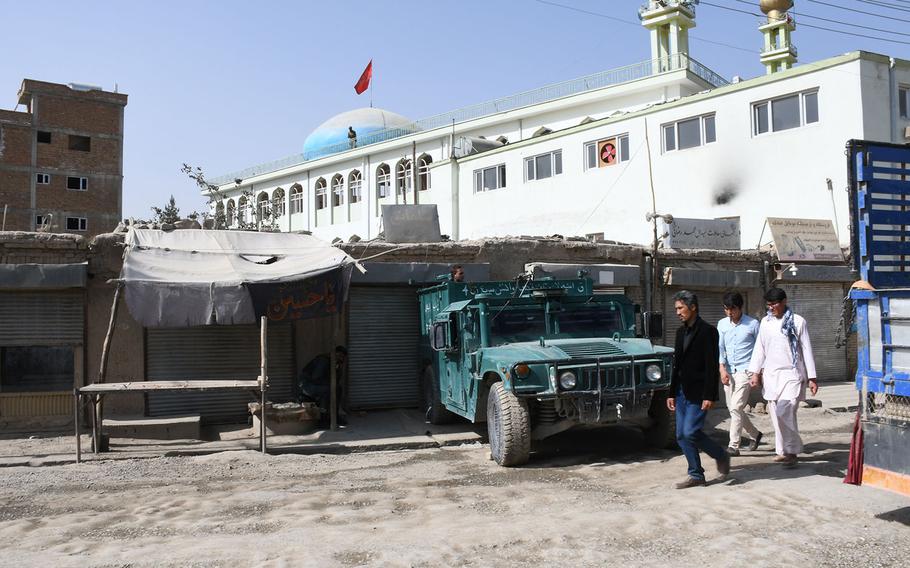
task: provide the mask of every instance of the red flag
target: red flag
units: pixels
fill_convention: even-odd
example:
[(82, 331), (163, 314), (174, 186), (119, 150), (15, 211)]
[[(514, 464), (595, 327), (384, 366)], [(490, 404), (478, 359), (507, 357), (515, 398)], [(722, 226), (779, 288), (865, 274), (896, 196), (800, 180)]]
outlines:
[(357, 94), (361, 94), (368, 89), (372, 76), (372, 58), (358, 80), (355, 85), (354, 88)]

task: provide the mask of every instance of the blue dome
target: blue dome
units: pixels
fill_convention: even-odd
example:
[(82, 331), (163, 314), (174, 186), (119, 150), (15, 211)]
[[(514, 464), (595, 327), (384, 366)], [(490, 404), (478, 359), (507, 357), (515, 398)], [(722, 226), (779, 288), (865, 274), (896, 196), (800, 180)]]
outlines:
[(305, 140), (303, 150), (305, 159), (311, 159), (349, 149), (348, 127), (352, 127), (356, 132), (358, 146), (373, 143), (407, 134), (415, 130), (412, 121), (398, 114), (378, 108), (361, 108), (339, 114), (326, 121), (313, 131)]

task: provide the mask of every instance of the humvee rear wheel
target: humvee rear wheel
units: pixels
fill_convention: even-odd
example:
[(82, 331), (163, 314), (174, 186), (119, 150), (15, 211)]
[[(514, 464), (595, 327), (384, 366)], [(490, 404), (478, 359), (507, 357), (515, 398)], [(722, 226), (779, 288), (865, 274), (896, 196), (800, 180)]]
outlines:
[(649, 416), (652, 420), (652, 424), (643, 429), (646, 442), (650, 447), (665, 449), (672, 449), (676, 447), (676, 431), (675, 414), (668, 409), (666, 403), (667, 397), (666, 393), (654, 395), (649, 410)]
[(446, 409), (441, 400), (441, 392), (439, 384), (432, 367), (427, 367), (422, 374), (421, 378), (422, 398), (422, 407), (425, 412), (425, 417), (428, 422), (432, 424), (443, 424), (451, 422), (454, 416), (451, 412)]
[(527, 403), (506, 390), (501, 381), (491, 385), (488, 397), (487, 413), (488, 433), (492, 458), (501, 466), (516, 466), (528, 462), (530, 450), (530, 417)]

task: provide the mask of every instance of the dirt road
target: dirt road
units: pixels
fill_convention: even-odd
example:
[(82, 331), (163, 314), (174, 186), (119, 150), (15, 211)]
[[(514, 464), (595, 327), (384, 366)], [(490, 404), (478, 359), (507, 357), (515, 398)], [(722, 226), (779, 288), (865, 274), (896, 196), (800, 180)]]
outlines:
[[(583, 566), (910, 566), (910, 499), (875, 489), (842, 485), (852, 416), (814, 409), (799, 412), (808, 450), (797, 470), (785, 470), (771, 463), (772, 447), (766, 444), (758, 452), (734, 460), (731, 480), (678, 492), (670, 487), (685, 476), (685, 460), (676, 452), (642, 451), (639, 433), (624, 429), (562, 435), (541, 447), (527, 467), (504, 470), (488, 460), (488, 448), (482, 445), (428, 450), (309, 456), (263, 456), (253, 452), (228, 452), (206, 456), (122, 460), (47, 467), (0, 468), (0, 565), (11, 566), (532, 566), (554, 565)], [(770, 433), (767, 417), (761, 416), (758, 426)]]

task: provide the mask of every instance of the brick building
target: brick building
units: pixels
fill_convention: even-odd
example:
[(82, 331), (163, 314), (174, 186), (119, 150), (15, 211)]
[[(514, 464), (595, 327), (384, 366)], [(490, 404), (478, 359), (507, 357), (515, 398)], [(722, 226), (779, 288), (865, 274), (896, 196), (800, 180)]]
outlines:
[(128, 95), (109, 92), (90, 86), (57, 84), (25, 79), (18, 93), (18, 104), (25, 107), (25, 112), (0, 110), (0, 213), (5, 209), (3, 230), (67, 232), (89, 237), (112, 230), (121, 218), (122, 203), (124, 111)]

